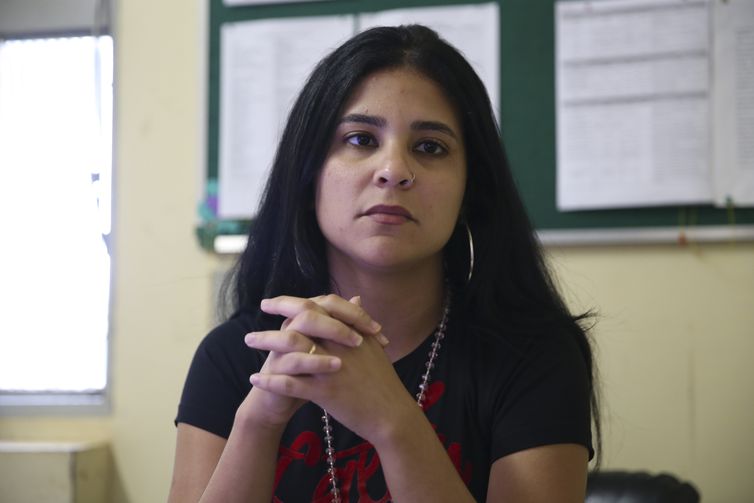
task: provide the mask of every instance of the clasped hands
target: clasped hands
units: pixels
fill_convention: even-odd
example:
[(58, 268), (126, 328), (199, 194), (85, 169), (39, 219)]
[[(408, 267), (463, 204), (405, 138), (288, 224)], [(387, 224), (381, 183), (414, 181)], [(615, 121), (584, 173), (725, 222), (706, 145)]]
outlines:
[(247, 406), (248, 412), (266, 424), (284, 426), (300, 406), (307, 400), (316, 403), (327, 410), (339, 421), (364, 438), (368, 438), (398, 396), (405, 395), (410, 398), (384, 351), (387, 340), (381, 332), (381, 326), (370, 317), (360, 305), (360, 299), (355, 297), (348, 301), (333, 294), (309, 299), (287, 296), (262, 300), (261, 308), (265, 313), (283, 316), (285, 320), (279, 330), (252, 332), (246, 335), (245, 342), (250, 347), (271, 352), (260, 371), (249, 378), (253, 387), (246, 401), (256, 402)]

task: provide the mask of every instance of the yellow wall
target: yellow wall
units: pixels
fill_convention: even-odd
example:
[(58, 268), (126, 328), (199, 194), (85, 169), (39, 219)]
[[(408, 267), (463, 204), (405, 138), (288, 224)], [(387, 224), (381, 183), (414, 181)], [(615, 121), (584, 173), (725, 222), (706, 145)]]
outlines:
[(595, 333), (602, 378), (606, 439), (605, 452), (606, 466), (635, 469), (668, 470), (696, 482), (706, 502), (749, 502), (754, 489), (751, 468), (754, 458), (754, 365), (754, 244), (724, 244), (687, 247), (661, 246), (551, 250), (551, 259), (571, 304), (576, 308), (596, 307), (601, 313)]
[[(25, 418), (0, 420), (0, 439), (86, 440), (111, 439), (117, 476), (114, 501), (134, 503), (164, 501), (169, 487), (174, 441), (173, 417), (185, 373), (195, 346), (212, 323), (212, 274), (226, 263), (199, 250), (193, 234), (199, 172), (202, 165), (203, 45), (203, 1), (165, 0), (122, 0), (117, 8), (117, 80), (115, 229), (113, 413), (105, 418)], [(754, 480), (749, 474), (754, 457), (754, 366), (750, 363), (754, 350), (754, 244), (688, 247), (659, 246), (551, 249), (554, 266), (573, 307), (596, 307), (602, 315), (596, 332), (605, 401), (606, 466), (671, 471), (695, 481), (707, 502), (744, 502), (754, 491)]]
[(193, 232), (197, 217), (196, 202), (202, 159), (203, 56), (202, 1), (166, 0), (130, 0), (118, 2), (117, 37), (117, 144), (115, 294), (115, 355), (113, 434), (115, 461), (124, 488), (120, 498), (131, 503), (163, 501), (167, 495), (172, 467), (175, 431), (172, 422), (188, 364), (199, 339), (206, 333), (212, 319), (212, 276), (217, 260), (199, 249)]

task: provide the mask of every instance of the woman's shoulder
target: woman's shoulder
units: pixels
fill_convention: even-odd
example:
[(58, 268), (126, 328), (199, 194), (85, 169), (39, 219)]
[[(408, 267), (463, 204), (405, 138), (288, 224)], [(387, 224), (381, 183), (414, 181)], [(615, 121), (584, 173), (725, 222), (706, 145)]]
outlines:
[(589, 428), (590, 422), (589, 374), (587, 363), (576, 338), (566, 327), (546, 329), (519, 330), (505, 326), (490, 328), (468, 325), (453, 334), (453, 344), (460, 352), (449, 352), (448, 358), (453, 369), (453, 381), (484, 425), (490, 425), (494, 433), (490, 439), (494, 459), (534, 446), (554, 443), (575, 442), (591, 448)]
[(244, 342), (244, 335), (252, 330), (254, 324), (252, 315), (237, 315), (219, 324), (206, 335), (198, 346), (191, 363), (179, 406), (176, 422), (185, 422), (227, 438), (231, 429), (235, 412), (250, 388), (248, 376), (260, 369), (265, 357), (259, 351), (248, 348)]
[(535, 369), (561, 368), (567, 372), (569, 368), (582, 374), (585, 366), (585, 360), (576, 337), (564, 328), (553, 327), (549, 329), (521, 330), (505, 325), (493, 327), (482, 326), (460, 319), (452, 328), (453, 332), (450, 341), (455, 350), (456, 355), (465, 357), (469, 362), (473, 362), (472, 368), (506, 374), (509, 378), (521, 373), (526, 369), (527, 373)]
[(218, 325), (205, 336), (196, 350), (191, 366), (190, 375), (218, 378), (227, 385), (232, 383), (235, 387), (248, 391), (248, 376), (260, 368), (266, 357), (266, 353), (249, 347), (245, 343), (244, 338), (247, 333), (254, 330), (255, 324), (253, 315), (241, 314), (232, 317)]
[(211, 353), (228, 353), (233, 354), (237, 352), (239, 348), (247, 348), (244, 342), (245, 335), (255, 329), (255, 323), (253, 315), (249, 313), (238, 313), (217, 325), (211, 330), (207, 334), (200, 343), (199, 350)]
[(221, 322), (212, 329), (207, 336), (209, 338), (216, 338), (241, 337), (254, 329), (255, 324), (253, 315), (248, 312), (240, 312), (233, 315), (229, 318)]

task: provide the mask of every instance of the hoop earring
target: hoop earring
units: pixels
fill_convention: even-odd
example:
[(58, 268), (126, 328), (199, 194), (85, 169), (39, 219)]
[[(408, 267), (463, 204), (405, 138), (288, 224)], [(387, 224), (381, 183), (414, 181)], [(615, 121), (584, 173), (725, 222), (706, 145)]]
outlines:
[(475, 255), (474, 252), (474, 246), (472, 234), (469, 226), (467, 222), (465, 222), (465, 226), (467, 234), (469, 247), (469, 270), (466, 283), (468, 284), (472, 277), (474, 266)]
[(296, 264), (300, 273), (305, 277), (308, 277), (312, 275), (312, 270), (310, 262), (305, 262), (302, 258), (302, 254), (297, 244), (298, 240), (294, 238), (293, 249)]
[(410, 187), (413, 185), (416, 178), (416, 174), (414, 172), (410, 171), (408, 171), (412, 174), (410, 179), (405, 179), (399, 182), (399, 185), (403, 187)]
[(294, 245), (294, 254), (296, 262), (298, 268), (301, 273), (305, 273), (304, 268), (301, 261), (298, 249), (298, 247)]

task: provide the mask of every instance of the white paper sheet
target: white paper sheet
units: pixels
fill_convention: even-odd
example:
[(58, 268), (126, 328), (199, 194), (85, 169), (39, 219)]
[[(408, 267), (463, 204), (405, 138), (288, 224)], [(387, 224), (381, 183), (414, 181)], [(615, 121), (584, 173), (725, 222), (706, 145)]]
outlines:
[(435, 30), (446, 40), (462, 52), (478, 74), (485, 85), (495, 113), (499, 115), (499, 45), (499, 7), (497, 3), (484, 4), (397, 9), (362, 15), (358, 18), (360, 29), (364, 30), (376, 26), (394, 26), (413, 23), (422, 24)]
[(709, 5), (703, 0), (606, 0), (559, 2), (556, 7), (557, 195), (559, 210), (610, 208), (710, 202), (712, 198), (710, 166), (710, 62)]
[(277, 19), (223, 24), (221, 34), (221, 91), (220, 100), (218, 217), (227, 219), (248, 218), (255, 212), (273, 159), (279, 136), (293, 101), (316, 63), (353, 34), (354, 21), (352, 16), (321, 17)]
[(714, 37), (714, 140), (715, 150), (714, 161), (715, 201), (717, 205), (754, 206), (754, 0), (715, 1), (713, 29)]

